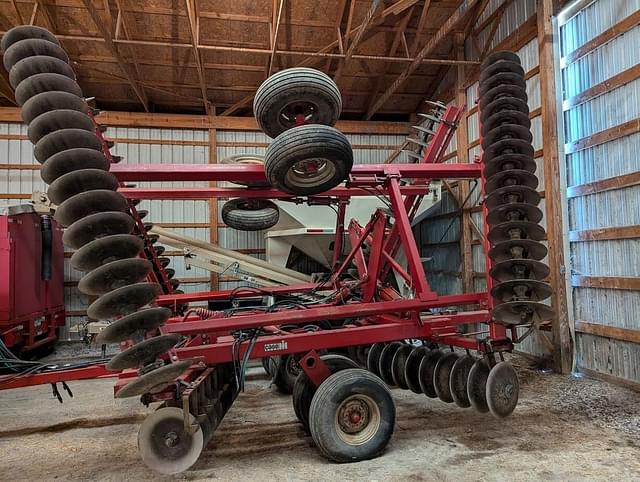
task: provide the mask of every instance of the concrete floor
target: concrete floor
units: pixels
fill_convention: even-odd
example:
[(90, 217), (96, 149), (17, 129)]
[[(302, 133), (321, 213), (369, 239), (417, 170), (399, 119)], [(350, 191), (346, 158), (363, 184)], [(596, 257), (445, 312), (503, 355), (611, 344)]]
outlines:
[[(640, 394), (601, 382), (542, 373), (518, 366), (521, 379), (521, 401), (513, 415), (504, 421), (404, 391), (394, 390), (398, 421), (393, 439), (383, 457), (370, 461), (341, 465), (328, 462), (320, 456), (297, 422), (288, 396), (278, 394), (270, 388), (261, 368), (251, 368), (246, 392), (240, 396), (197, 463), (187, 472), (174, 478), (181, 480), (401, 480), (405, 481), (492, 480), (640, 480)], [(111, 379), (71, 383), (74, 398), (61, 405), (51, 395), (50, 388), (46, 386), (0, 392), (0, 480), (164, 480), (141, 464), (137, 454), (136, 441), (138, 425), (153, 408), (147, 409), (135, 400), (113, 400)], [(515, 360), (515, 364), (524, 365), (524, 360)]]

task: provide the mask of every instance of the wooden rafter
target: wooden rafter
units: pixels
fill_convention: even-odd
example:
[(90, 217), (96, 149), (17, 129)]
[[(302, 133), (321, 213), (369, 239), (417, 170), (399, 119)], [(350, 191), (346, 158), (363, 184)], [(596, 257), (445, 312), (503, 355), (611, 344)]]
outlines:
[(273, 33), (272, 38), (271, 52), (269, 56), (268, 64), (267, 77), (268, 77), (272, 74), (274, 62), (276, 57), (277, 45), (281, 23), (281, 19), (285, 2), (285, 0), (280, 0), (279, 5), (277, 12), (277, 16), (274, 19), (274, 24), (272, 28)]
[(365, 119), (370, 119), (404, 83), (408, 78), (419, 66), (424, 58), (432, 52), (442, 41), (447, 35), (451, 32), (467, 17), (469, 13), (475, 11), (474, 7), (478, 4), (480, 0), (468, 0), (461, 5), (445, 22), (415, 57), (411, 63), (407, 66), (391, 85), (368, 110)]
[(344, 58), (340, 62), (334, 78), (334, 80), (337, 84), (341, 76), (344, 69), (349, 63), (355, 51), (362, 39), (364, 34), (371, 25), (374, 17), (381, 3), (381, 0), (372, 0), (370, 7), (357, 32), (354, 39), (348, 47)]
[[(344, 47), (342, 37), (341, 26), (343, 17), (345, 12), (347, 8), (347, 0), (340, 0), (338, 7), (338, 14), (336, 18), (336, 25), (335, 25), (337, 32), (338, 46), (340, 54), (344, 53)], [(329, 72), (333, 59), (327, 59), (324, 70), (325, 72)]]
[(12, 5), (17, 17), (20, 24), (24, 24), (24, 20), (20, 11), (17, 5), (16, 0), (11, 0)]
[[(121, 29), (126, 39), (128, 40), (130, 39), (129, 32), (124, 19), (124, 11), (121, 4), (121, 0), (115, 0), (118, 11), (118, 15), (116, 20), (115, 31), (114, 35), (118, 38), (119, 30)], [(131, 56), (138, 80), (142, 77), (139, 67), (139, 62), (135, 50), (132, 45), (129, 45), (129, 52)]]
[(420, 44), (427, 21), (429, 10), (431, 4), (431, 0), (425, 0), (421, 13), (417, 28), (416, 30), (415, 37), (409, 50), (410, 56), (414, 55), (418, 48)]
[[(388, 53), (389, 57), (395, 55), (398, 48), (401, 42), (404, 38), (404, 33), (413, 14), (414, 7), (411, 7), (407, 12), (399, 25)], [(370, 108), (376, 100), (379, 91), (383, 83), (390, 65), (389, 62), (383, 66), (383, 72), (377, 77), (376, 82), (372, 90), (372, 94), (367, 107)]]
[(199, 84), (206, 113), (210, 114), (210, 103), (207, 96), (205, 74), (201, 59), (200, 53), (198, 49), (199, 39), (199, 28), (195, 0), (185, 0), (185, 3), (189, 19), (190, 35), (193, 55), (195, 59), (198, 76)]
[(106, 46), (111, 53), (117, 60), (120, 67), (127, 79), (134, 92), (147, 112), (149, 111), (148, 102), (146, 95), (138, 83), (134, 76), (129, 70), (128, 66), (122, 56), (119, 52), (116, 45), (113, 40), (111, 33), (106, 27), (103, 20), (96, 9), (91, 0), (82, 0), (82, 2), (87, 9), (94, 23), (103, 37)]

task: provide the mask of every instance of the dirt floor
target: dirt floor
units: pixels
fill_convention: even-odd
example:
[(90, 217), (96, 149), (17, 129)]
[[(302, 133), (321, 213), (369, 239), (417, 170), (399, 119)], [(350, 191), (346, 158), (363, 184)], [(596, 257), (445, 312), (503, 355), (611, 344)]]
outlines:
[[(511, 418), (501, 420), (401, 390), (393, 390), (397, 408), (397, 427), (387, 451), (379, 459), (352, 464), (334, 464), (323, 459), (296, 420), (289, 396), (280, 395), (271, 387), (261, 368), (251, 368), (245, 394), (241, 394), (196, 464), (187, 472), (174, 478), (181, 480), (371, 480), (435, 481), (472, 480), (640, 480), (640, 394), (598, 381), (554, 375), (527, 368), (525, 360), (515, 359), (521, 379), (521, 401)], [(138, 458), (136, 443), (138, 425), (153, 408), (146, 409), (134, 399), (121, 401), (112, 399), (112, 379), (71, 383), (73, 399), (64, 394), (64, 405), (53, 399), (48, 386), (0, 392), (0, 480), (164, 480), (145, 467)]]

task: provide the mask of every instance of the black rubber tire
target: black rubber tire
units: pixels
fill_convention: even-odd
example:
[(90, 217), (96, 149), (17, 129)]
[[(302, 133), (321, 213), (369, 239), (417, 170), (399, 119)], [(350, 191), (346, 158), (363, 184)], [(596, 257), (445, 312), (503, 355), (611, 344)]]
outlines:
[(273, 138), (294, 126), (293, 120), (285, 117), (283, 111), (295, 104), (307, 103), (313, 109), (306, 123), (333, 126), (340, 116), (342, 105), (341, 95), (338, 87), (332, 79), (324, 73), (314, 69), (302, 67), (297, 67), (280, 71), (266, 79), (259, 87), (254, 98), (253, 111), (258, 124), (264, 133)]
[(26, 58), (16, 63), (12, 68), (9, 74), (9, 80), (12, 87), (16, 89), (20, 82), (33, 75), (44, 73), (54, 73), (63, 75), (73, 80), (76, 79), (75, 73), (69, 64), (57, 58), (48, 56), (36, 56)]
[[(348, 462), (355, 462), (376, 457), (382, 453), (390, 440), (394, 430), (396, 413), (393, 399), (389, 390), (378, 377), (362, 369), (347, 369), (331, 375), (318, 389), (314, 395), (310, 410), (310, 430), (313, 439), (321, 453), (330, 460), (343, 463)], [(341, 404), (347, 399), (360, 395), (366, 397), (373, 405), (373, 416), (377, 415), (377, 426), (372, 427), (372, 432), (361, 443), (349, 443), (339, 434), (336, 426), (337, 412)]]
[[(292, 395), (292, 400), (294, 411), (298, 419), (307, 433), (310, 431), (309, 426), (309, 411), (311, 406), (312, 400), (317, 388), (311, 381), (306, 374), (302, 371), (295, 382)], [(320, 357), (332, 374), (342, 370), (353, 368), (359, 368), (358, 364), (349, 358), (338, 354), (329, 354), (320, 356)]]
[[(226, 157), (218, 163), (229, 165), (260, 165), (264, 166), (264, 156), (249, 154), (243, 154)], [(232, 181), (235, 184), (251, 187), (268, 187), (271, 185), (266, 181)]]
[[(311, 195), (324, 192), (336, 186), (346, 180), (350, 173), (353, 163), (353, 154), (351, 145), (345, 135), (332, 127), (320, 125), (306, 125), (285, 132), (276, 138), (267, 149), (265, 157), (265, 173), (271, 185), (287, 193), (297, 195)], [(315, 177), (295, 172), (294, 167), (298, 162), (316, 160), (323, 163)]]
[(14, 65), (24, 58), (43, 55), (54, 57), (66, 62), (69, 61), (67, 54), (60, 46), (47, 40), (36, 38), (28, 38), (16, 42), (4, 51), (3, 63), (8, 73)]
[(269, 229), (275, 225), (279, 219), (279, 209), (274, 203), (268, 200), (260, 199), (246, 199), (238, 198), (227, 201), (223, 206), (222, 211), (222, 218), (225, 224), (234, 229), (244, 231), (257, 231)]
[(297, 378), (301, 372), (301, 368), (297, 368), (300, 372), (295, 372), (292, 365), (295, 361), (296, 366), (295, 358), (291, 354), (289, 355), (280, 356), (275, 358), (275, 366), (272, 383), (276, 386), (281, 393), (286, 394), (291, 394)]

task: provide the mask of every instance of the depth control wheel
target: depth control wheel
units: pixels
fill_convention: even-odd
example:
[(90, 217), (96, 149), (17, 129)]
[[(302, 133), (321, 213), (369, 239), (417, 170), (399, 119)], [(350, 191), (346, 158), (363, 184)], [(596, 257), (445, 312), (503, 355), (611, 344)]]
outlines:
[(310, 429), (314, 442), (325, 457), (336, 462), (354, 462), (373, 458), (379, 455), (386, 447), (393, 433), (395, 422), (395, 407), (390, 391), (380, 379), (363, 369), (347, 369), (331, 375), (317, 390), (312, 402), (310, 412)]
[(287, 394), (291, 394), (296, 380), (302, 371), (298, 363), (293, 355), (285, 355), (274, 359), (275, 363), (272, 369), (273, 383), (281, 393)]
[[(198, 427), (194, 433), (190, 433), (184, 430), (184, 415), (182, 409), (174, 407), (165, 407), (159, 409), (147, 417), (141, 425), (138, 435), (138, 446), (141, 457), (145, 464), (153, 470), (163, 474), (175, 474), (185, 471), (196, 462), (204, 446), (203, 430)], [(192, 424), (196, 423), (194, 418), (191, 414), (190, 419)]]
[[(293, 389), (292, 400), (295, 414), (303, 426), (305, 431), (309, 433), (309, 412), (313, 397), (317, 389), (303, 370), (297, 378)], [(359, 368), (358, 364), (351, 359), (341, 355), (335, 354), (327, 354), (320, 357), (332, 374), (339, 371), (352, 368)]]

